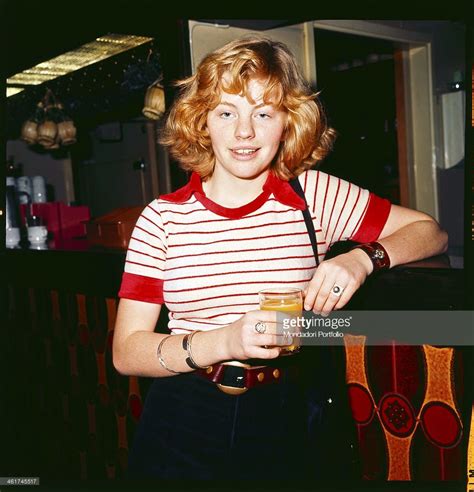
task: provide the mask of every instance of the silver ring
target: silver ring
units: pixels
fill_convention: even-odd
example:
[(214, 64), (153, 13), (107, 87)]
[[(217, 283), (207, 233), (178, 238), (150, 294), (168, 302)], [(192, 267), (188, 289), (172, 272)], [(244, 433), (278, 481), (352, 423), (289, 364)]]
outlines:
[(255, 324), (255, 330), (256, 332), (261, 334), (265, 333), (266, 329), (267, 328), (265, 323), (260, 321)]
[(335, 283), (332, 289), (331, 288), (331, 293), (336, 296), (339, 297), (341, 296), (344, 290), (344, 287), (342, 287), (336, 284)]

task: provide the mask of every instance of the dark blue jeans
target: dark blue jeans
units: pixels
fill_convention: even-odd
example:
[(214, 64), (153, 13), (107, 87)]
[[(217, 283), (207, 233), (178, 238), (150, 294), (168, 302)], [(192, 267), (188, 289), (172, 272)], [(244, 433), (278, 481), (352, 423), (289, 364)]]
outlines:
[(191, 479), (302, 479), (310, 471), (312, 459), (309, 453), (307, 431), (307, 406), (305, 402), (305, 391), (298, 382), (298, 378), (291, 369), (283, 370), (280, 382), (251, 389), (239, 396), (228, 395), (220, 391), (215, 384), (193, 373), (156, 379), (151, 386), (147, 395), (142, 416), (137, 428), (130, 453), (128, 478)]

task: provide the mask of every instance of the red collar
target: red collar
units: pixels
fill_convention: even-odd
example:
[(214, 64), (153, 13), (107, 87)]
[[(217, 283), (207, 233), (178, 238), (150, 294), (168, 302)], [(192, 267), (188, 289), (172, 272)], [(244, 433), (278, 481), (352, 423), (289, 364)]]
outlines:
[(265, 183), (261, 194), (253, 201), (243, 206), (234, 209), (223, 207), (208, 199), (203, 191), (201, 178), (197, 173), (193, 172), (188, 183), (186, 185), (172, 193), (160, 196), (160, 198), (166, 201), (176, 203), (184, 203), (194, 194), (199, 201), (208, 209), (222, 215), (232, 218), (238, 218), (258, 209), (268, 198), (272, 194), (280, 203), (303, 211), (306, 207), (304, 200), (296, 194), (288, 182), (281, 179), (270, 172)]

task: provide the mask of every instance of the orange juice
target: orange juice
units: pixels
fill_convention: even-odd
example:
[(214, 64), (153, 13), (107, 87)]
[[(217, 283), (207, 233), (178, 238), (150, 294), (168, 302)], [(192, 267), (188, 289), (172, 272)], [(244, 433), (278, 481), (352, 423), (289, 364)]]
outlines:
[[(302, 292), (301, 289), (293, 288), (285, 289), (281, 288), (275, 289), (268, 289), (259, 292), (260, 304), (260, 310), (270, 310), (289, 313), (287, 314), (291, 317), (298, 317), (302, 316), (303, 308)], [(289, 345), (281, 347), (281, 355), (290, 355), (300, 350), (300, 339), (297, 337), (293, 337), (293, 342)], [(289, 331), (294, 331), (294, 329)]]

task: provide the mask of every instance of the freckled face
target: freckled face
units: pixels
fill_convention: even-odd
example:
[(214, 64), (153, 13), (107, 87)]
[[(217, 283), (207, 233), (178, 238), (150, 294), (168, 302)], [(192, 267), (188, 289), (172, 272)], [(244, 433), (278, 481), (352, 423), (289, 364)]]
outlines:
[(245, 96), (222, 92), (219, 105), (207, 114), (207, 126), (216, 160), (215, 165), (221, 171), (242, 179), (253, 179), (268, 171), (280, 145), (285, 127), (287, 115), (270, 104), (264, 104), (263, 97), (265, 86), (257, 79), (252, 79), (248, 85), (248, 91), (255, 104), (251, 104)]

